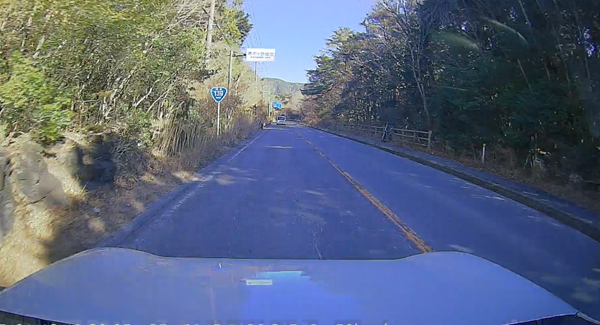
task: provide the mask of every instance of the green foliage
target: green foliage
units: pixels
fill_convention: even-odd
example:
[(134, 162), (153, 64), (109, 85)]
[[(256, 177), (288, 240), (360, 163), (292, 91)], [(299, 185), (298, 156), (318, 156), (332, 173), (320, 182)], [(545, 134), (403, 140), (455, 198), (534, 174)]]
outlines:
[(125, 119), (121, 122), (125, 124), (125, 127), (122, 132), (122, 136), (126, 138), (133, 139), (138, 139), (142, 143), (147, 146), (151, 146), (151, 135), (148, 131), (152, 126), (152, 115), (144, 110), (138, 109), (132, 109), (125, 115)]
[(302, 91), (310, 98), (305, 104), (305, 115), (365, 123), (380, 123), (391, 122), (398, 126), (432, 131), (437, 142), (449, 145), (458, 152), (480, 147), (482, 143), (511, 149), (524, 159), (532, 148), (540, 148), (553, 154), (545, 161), (552, 166), (551, 170), (562, 177), (574, 172), (586, 178), (600, 178), (600, 102), (597, 95), (600, 85), (600, 2), (548, 0), (528, 1), (523, 0), (466, 2), (447, 0), (383, 0), (377, 4), (365, 19), (363, 32), (352, 32), (344, 28), (338, 29), (325, 44), (327, 49), (315, 57), (316, 69), (308, 71), (309, 82)]
[[(57, 140), (63, 130), (110, 128), (149, 145), (161, 128), (161, 123), (172, 118), (189, 119), (191, 110), (201, 114), (201, 119), (209, 119), (209, 113), (202, 107), (195, 107), (199, 99), (191, 87), (209, 79), (227, 74), (227, 67), (219, 62), (227, 62), (228, 51), (241, 45), (252, 27), (240, 1), (218, 0), (216, 15), (217, 28), (213, 40), (213, 58), (207, 67), (206, 28), (208, 17), (205, 0), (0, 0), (0, 19), (2, 26), (0, 37), (0, 53), (4, 54), (0, 62), (0, 118), (7, 123), (8, 131), (31, 132), (40, 142), (47, 143)], [(234, 75), (255, 78), (249, 68), (235, 61)], [(241, 82), (237, 82), (239, 95), (254, 93)], [(231, 110), (241, 115), (246, 109), (241, 105)]]
[(0, 86), (0, 101), (4, 118), (9, 124), (11, 131), (23, 131), (32, 130), (36, 138), (45, 143), (57, 140), (60, 136), (60, 132), (70, 125), (72, 113), (69, 109), (71, 104), (71, 97), (67, 92), (59, 88), (57, 84), (45, 76), (43, 72), (34, 66), (32, 61), (24, 57), (18, 52), (14, 52), (9, 61), (9, 79)]
[[(226, 6), (223, 10), (223, 19), (222, 17), (223, 24), (222, 29), (224, 28), (227, 34), (225, 37), (229, 42), (231, 44), (241, 46), (245, 40), (248, 36), (252, 27), (249, 15), (241, 10), (234, 7), (230, 8)], [(233, 42), (230, 40), (235, 40)]]

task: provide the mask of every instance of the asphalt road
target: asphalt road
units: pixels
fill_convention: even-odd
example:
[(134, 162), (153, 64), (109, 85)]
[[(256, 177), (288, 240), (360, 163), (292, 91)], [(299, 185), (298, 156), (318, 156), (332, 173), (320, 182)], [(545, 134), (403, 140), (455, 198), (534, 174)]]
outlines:
[(472, 253), (492, 261), (535, 282), (590, 316), (600, 319), (600, 244), (532, 209), (455, 177), (368, 146), (312, 129), (292, 125), (284, 127), (271, 127), (225, 158), (196, 185), (125, 239), (119, 246), (141, 250), (162, 256), (301, 259), (396, 259), (425, 252), (454, 250)]

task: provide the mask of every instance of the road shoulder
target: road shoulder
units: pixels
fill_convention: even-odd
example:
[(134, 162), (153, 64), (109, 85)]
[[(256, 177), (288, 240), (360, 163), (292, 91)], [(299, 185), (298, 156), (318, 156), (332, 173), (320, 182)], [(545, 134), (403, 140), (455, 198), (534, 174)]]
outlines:
[(539, 211), (560, 222), (577, 230), (596, 241), (600, 242), (600, 217), (589, 211), (546, 193), (541, 193), (543, 198), (537, 198), (539, 190), (529, 190), (523, 189), (524, 185), (504, 179), (498, 180), (496, 176), (487, 177), (482, 172), (448, 161), (442, 158), (402, 148), (391, 146), (381, 142), (358, 136), (313, 126), (309, 126), (315, 129), (341, 137), (373, 147), (413, 161), (457, 177), (497, 193)]
[(99, 242), (96, 246), (97, 248), (104, 247), (117, 247), (127, 239), (132, 234), (141, 227), (160, 213), (173, 202), (182, 197), (187, 193), (202, 180), (203, 176), (209, 174), (221, 165), (226, 163), (237, 156), (266, 131), (258, 131), (253, 136), (239, 144), (235, 149), (228, 152), (215, 160), (211, 163), (200, 170), (197, 174), (199, 180), (186, 183), (181, 185), (158, 200), (150, 205), (146, 210), (141, 213), (130, 223), (122, 227), (118, 230), (108, 235)]

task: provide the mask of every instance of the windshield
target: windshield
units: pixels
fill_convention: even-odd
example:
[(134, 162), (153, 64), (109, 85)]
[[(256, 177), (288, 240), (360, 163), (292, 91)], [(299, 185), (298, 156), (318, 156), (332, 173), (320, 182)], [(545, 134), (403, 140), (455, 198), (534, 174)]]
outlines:
[[(0, 286), (8, 288), (52, 265), (88, 250), (110, 246), (172, 258), (307, 261), (390, 261), (449, 251), (473, 255), (506, 269), (593, 318), (600, 319), (600, 0), (287, 0), (0, 0)], [(452, 260), (429, 275), (434, 285), (447, 269), (473, 267)], [(505, 279), (473, 275), (470, 288)], [(327, 286), (337, 275), (325, 274), (308, 285)], [(426, 314), (439, 307), (415, 302)], [(389, 274), (388, 282), (412, 281)], [(341, 315), (330, 322), (356, 319)], [(211, 272), (212, 282), (226, 281)], [(492, 303), (482, 296), (477, 303)], [(552, 300), (539, 299), (540, 307)]]

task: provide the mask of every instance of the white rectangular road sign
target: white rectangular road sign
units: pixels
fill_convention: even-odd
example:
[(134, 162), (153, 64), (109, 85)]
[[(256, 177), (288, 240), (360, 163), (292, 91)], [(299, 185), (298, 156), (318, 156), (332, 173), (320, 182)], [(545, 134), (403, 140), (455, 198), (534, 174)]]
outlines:
[(275, 49), (248, 48), (246, 51), (246, 61), (249, 62), (270, 62), (275, 61)]

